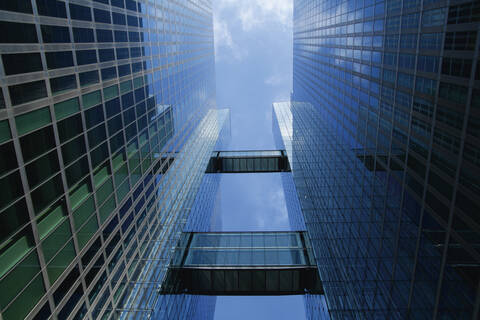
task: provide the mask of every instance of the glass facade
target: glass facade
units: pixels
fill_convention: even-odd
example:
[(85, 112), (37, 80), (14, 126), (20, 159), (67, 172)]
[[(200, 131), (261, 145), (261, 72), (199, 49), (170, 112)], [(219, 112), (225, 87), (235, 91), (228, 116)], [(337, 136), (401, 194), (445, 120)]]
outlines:
[(287, 151), (306, 224), (317, 256), (328, 308), (333, 318), (436, 318), (479, 319), (480, 236), (479, 209), (480, 180), (478, 156), (479, 80), (479, 1), (403, 0), (294, 0), (293, 103), (274, 105), (276, 118)]
[(162, 277), (172, 249), (185, 225), (190, 207), (222, 127), (229, 120), (226, 111), (215, 111), (215, 90), (212, 9), (210, 1), (82, 0), (15, 0), (0, 3), (0, 78), (0, 234), (0, 314), (2, 319), (86, 319), (131, 318), (166, 312), (182, 315), (195, 312), (196, 304), (194, 298), (173, 297), (167, 302), (160, 299), (141, 280), (156, 281)]

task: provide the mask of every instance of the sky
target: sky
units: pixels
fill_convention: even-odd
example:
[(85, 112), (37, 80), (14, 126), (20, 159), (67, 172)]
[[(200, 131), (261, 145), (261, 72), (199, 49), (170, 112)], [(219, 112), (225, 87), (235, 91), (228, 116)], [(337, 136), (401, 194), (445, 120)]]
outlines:
[[(214, 0), (214, 19), (217, 95), (217, 107), (222, 108), (229, 108), (231, 113), (231, 138), (227, 150), (269, 150), (276, 149), (272, 133), (272, 103), (289, 100), (292, 78), (292, 0)], [(269, 174), (223, 174), (220, 183), (220, 205), (222, 217), (222, 231), (269, 231), (290, 230), (280, 174)], [(258, 319), (305, 319), (303, 296), (278, 296), (276, 297), (218, 297), (215, 315), (215, 320)]]

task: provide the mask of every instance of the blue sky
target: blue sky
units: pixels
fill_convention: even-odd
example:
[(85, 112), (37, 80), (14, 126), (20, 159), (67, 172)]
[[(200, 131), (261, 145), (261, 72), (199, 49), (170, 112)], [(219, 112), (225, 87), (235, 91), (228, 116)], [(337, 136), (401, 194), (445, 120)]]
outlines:
[[(272, 102), (289, 100), (292, 77), (292, 0), (214, 0), (214, 15), (217, 93), (217, 106), (231, 108), (231, 139), (228, 149), (235, 150), (275, 149), (272, 132)], [(280, 174), (226, 174), (222, 176), (220, 188), (221, 210), (224, 231), (288, 230), (289, 226)], [(279, 297), (217, 297), (215, 320), (256, 319), (304, 319), (304, 305), (302, 296), (281, 296)]]

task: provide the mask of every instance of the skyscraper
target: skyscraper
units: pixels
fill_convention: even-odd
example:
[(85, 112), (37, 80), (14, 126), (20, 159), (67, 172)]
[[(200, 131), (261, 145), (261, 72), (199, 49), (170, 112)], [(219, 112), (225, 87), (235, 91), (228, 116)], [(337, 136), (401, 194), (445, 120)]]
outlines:
[(294, 5), (294, 61), (292, 102), (274, 104), (275, 122), (288, 154), (293, 176), (325, 292), (326, 304), (332, 318), (391, 319), (426, 318), (478, 319), (480, 306), (479, 281), (480, 276), (479, 169), (479, 67), (479, 3), (475, 1), (394, 0), (390, 1), (320, 1), (295, 0)]
[(154, 282), (164, 276), (169, 257), (187, 220), (188, 213), (210, 157), (228, 115), (226, 111), (215, 109), (215, 94), (212, 10), (210, 1), (169, 1), (99, 0), (92, 1), (17, 0), (0, 3), (0, 52), (2, 61), (0, 71), (0, 319), (46, 319), (52, 315), (58, 319), (143, 318), (172, 314), (179, 316), (195, 311), (195, 298), (176, 296), (159, 299)]

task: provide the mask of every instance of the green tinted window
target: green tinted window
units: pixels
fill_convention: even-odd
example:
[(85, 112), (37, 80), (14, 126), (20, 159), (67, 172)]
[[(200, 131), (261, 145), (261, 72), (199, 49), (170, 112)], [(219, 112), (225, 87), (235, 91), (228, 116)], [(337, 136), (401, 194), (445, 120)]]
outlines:
[(48, 107), (40, 109), (24, 114), (15, 117), (15, 120), (18, 134), (21, 135), (28, 133), (46, 125), (51, 122), (50, 112)]
[(137, 77), (139, 78), (135, 78), (133, 81), (134, 85), (135, 90), (136, 89), (142, 86), (143, 84), (143, 78), (141, 77)]
[(89, 181), (89, 177), (87, 177), (73, 189), (70, 193), (70, 201), (72, 208), (73, 209), (74, 209), (85, 199), (90, 195), (91, 191), (91, 186)]
[(78, 230), (82, 226), (92, 213), (95, 209), (94, 200), (93, 202), (93, 197), (91, 197), (88, 199), (78, 207), (78, 208), (73, 214), (75, 229)]
[(118, 96), (119, 92), (118, 91), (118, 86), (116, 85), (114, 85), (103, 89), (104, 97), (105, 101), (106, 101)]
[(67, 241), (71, 238), (72, 234), (70, 228), (68, 218), (62, 224), (45, 239), (42, 243), (42, 250), (47, 264), (53, 257)]
[(99, 90), (84, 95), (82, 96), (83, 108), (88, 108), (101, 103), (101, 94)]
[(96, 193), (97, 197), (97, 202), (100, 204), (102, 204), (108, 196), (110, 196), (113, 192), (113, 184), (111, 179), (110, 178), (107, 182), (98, 189)]
[(52, 285), (65, 270), (75, 257), (76, 255), (74, 247), (72, 240), (70, 240), (67, 244), (53, 259), (47, 266), (47, 271), (51, 285)]
[(58, 103), (54, 105), (55, 115), (58, 121), (59, 120), (60, 120), (78, 111), (79, 111), (79, 101), (77, 97), (72, 99), (71, 99)]
[(53, 205), (43, 212), (39, 217), (37, 221), (37, 225), (40, 237), (42, 239), (52, 230), (60, 223), (63, 221), (67, 214), (67, 211), (64, 204), (63, 199)]
[(85, 245), (93, 236), (98, 229), (98, 224), (96, 219), (96, 215), (93, 215), (88, 221), (81, 229), (81, 230), (76, 233), (78, 241), (78, 243), (81, 250)]
[[(12, 267), (26, 255), (29, 250), (33, 247), (33, 236), (30, 227), (26, 227), (22, 232), (18, 234), (13, 238), (2, 244), (2, 251), (0, 254), (0, 278)], [(2, 295), (0, 295), (0, 301), (5, 291), (2, 290)]]
[(61, 178), (59, 174), (42, 185), (32, 192), (31, 193), (32, 200), (35, 212), (39, 213), (43, 211), (43, 209), (53, 201), (62, 195), (64, 191), (62, 182)]
[(106, 201), (104, 205), (100, 208), (99, 213), (101, 223), (105, 222), (107, 218), (108, 218), (115, 208), (116, 206), (115, 201), (115, 197), (113, 196), (111, 196), (109, 200)]
[(122, 94), (128, 92), (132, 90), (132, 82), (129, 80), (121, 83), (120, 84), (120, 90)]

